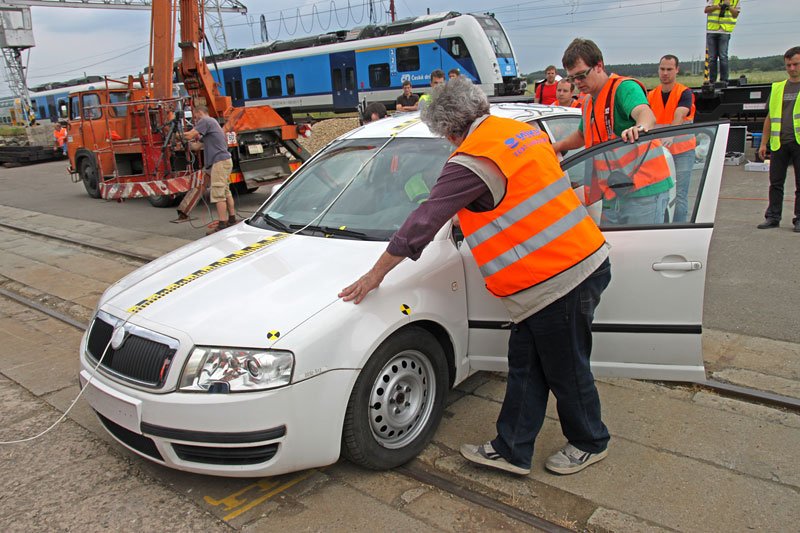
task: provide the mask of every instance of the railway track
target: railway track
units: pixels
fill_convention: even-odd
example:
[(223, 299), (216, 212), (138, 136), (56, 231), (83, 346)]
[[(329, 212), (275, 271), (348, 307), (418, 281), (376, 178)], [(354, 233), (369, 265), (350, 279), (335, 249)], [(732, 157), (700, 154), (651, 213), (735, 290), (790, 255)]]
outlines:
[[(536, 515), (520, 509), (466, 486), (464, 482), (447, 477), (415, 462), (394, 470), (399, 474), (490, 510), (501, 513), (513, 519), (542, 531), (569, 531), (569, 529)], [(723, 396), (800, 413), (800, 400), (768, 392), (712, 380), (695, 383), (669, 383), (673, 387), (690, 387), (694, 390), (704, 390)], [(39, 239), (52, 239), (85, 249), (121, 257), (144, 264), (155, 259), (154, 257), (85, 242), (75, 238), (59, 236), (3, 222), (0, 227), (26, 234)], [(88, 324), (71, 316), (8, 290), (0, 287), (0, 295), (84, 331)]]
[[(767, 391), (741, 386), (712, 379), (707, 379), (702, 381), (692, 382), (670, 382), (671, 386), (682, 387), (692, 387), (698, 390), (705, 390), (722, 396), (800, 413), (800, 399), (790, 397)], [(31, 235), (36, 237), (56, 240), (87, 249), (123, 257), (127, 259), (147, 263), (156, 259), (156, 257), (86, 242), (71, 238), (47, 233), (5, 222), (0, 222), (0, 227)], [(70, 322), (71, 318), (37, 303), (23, 298), (19, 302), (39, 310), (52, 316), (73, 325), (77, 323)], [(0, 288), (0, 294), (16, 299), (16, 295)], [(82, 324), (84, 330), (89, 324)]]
[[(789, 410), (795, 412), (800, 412), (800, 399), (785, 396), (770, 392), (723, 382), (712, 379), (690, 383), (680, 382), (671, 382), (675, 386), (689, 386), (701, 390), (713, 392), (722, 396)], [(147, 263), (156, 259), (156, 257), (86, 242), (71, 238), (47, 233), (5, 222), (0, 222), (0, 227), (31, 235), (36, 237), (56, 240), (87, 249), (98, 251), (127, 258), (131, 260)], [(45, 307), (39, 304), (31, 302), (39, 307), (42, 312), (48, 312)], [(3, 295), (9, 291), (2, 291)]]
[[(573, 530), (526, 511), (505, 503), (434, 472), (416, 463), (410, 463), (394, 470), (394, 472), (423, 484), (433, 487), (453, 496), (490, 510), (500, 513), (512, 519), (547, 533), (565, 533)], [(0, 287), (0, 295), (65, 323), (82, 331), (88, 328), (88, 324), (29, 299)], [(287, 485), (294, 484), (292, 479)]]

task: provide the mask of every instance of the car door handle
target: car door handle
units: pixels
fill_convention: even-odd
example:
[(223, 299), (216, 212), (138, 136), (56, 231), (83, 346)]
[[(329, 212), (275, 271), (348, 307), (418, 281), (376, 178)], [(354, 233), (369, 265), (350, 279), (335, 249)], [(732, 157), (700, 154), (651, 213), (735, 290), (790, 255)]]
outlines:
[(653, 263), (652, 267), (654, 271), (689, 271), (700, 270), (702, 267), (702, 263), (698, 261), (686, 261), (682, 262), (661, 262)]

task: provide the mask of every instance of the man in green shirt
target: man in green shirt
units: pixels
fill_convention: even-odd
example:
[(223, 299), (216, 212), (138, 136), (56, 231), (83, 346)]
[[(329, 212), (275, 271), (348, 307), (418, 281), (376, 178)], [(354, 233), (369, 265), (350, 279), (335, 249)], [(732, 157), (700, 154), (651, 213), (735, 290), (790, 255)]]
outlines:
[[(602, 53), (593, 40), (575, 39), (566, 50), (562, 60), (568, 75), (566, 79), (575, 83), (580, 92), (588, 95), (582, 109), (583, 119), (577, 131), (553, 145), (556, 152), (564, 152), (583, 146), (587, 148), (604, 141), (620, 137), (627, 143), (635, 143), (641, 133), (647, 132), (655, 126), (656, 120), (648, 102), (645, 90), (637, 80), (607, 74), (604, 69)], [(622, 184), (611, 182), (614, 175), (619, 182), (620, 172), (614, 172), (608, 179), (608, 183), (602, 186), (603, 200), (602, 225), (663, 224), (669, 201), (669, 191), (674, 185), (665, 157), (652, 158), (648, 150), (662, 150), (660, 143), (654, 141), (644, 146), (618, 149), (608, 159), (615, 157), (622, 161), (631, 149), (642, 152), (631, 158), (635, 163), (631, 169), (614, 161), (600, 159), (594, 163), (597, 168), (605, 163), (608, 167), (628, 171)], [(585, 123), (589, 125), (590, 131), (584, 134)], [(607, 118), (597, 120), (597, 116)], [(606, 106), (610, 112), (605, 114)]]

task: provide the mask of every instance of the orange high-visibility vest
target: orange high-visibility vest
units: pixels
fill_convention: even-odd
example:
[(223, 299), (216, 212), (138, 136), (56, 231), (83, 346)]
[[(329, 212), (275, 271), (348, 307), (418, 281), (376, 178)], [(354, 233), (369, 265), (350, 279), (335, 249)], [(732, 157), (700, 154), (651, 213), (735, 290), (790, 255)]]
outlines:
[[(679, 83), (675, 83), (670, 93), (666, 104), (664, 104), (661, 92), (661, 85), (652, 90), (648, 94), (648, 100), (655, 115), (657, 124), (668, 125), (672, 123), (679, 100), (684, 91), (688, 89), (686, 86)], [(673, 142), (668, 148), (671, 153), (676, 155), (682, 153), (692, 150), (696, 147), (696, 139), (694, 135), (684, 135), (674, 137)], [(689, 113), (685, 118), (684, 123), (692, 123), (694, 119), (696, 109), (694, 95), (692, 92), (692, 104)]]
[[(662, 143), (657, 139), (648, 142), (622, 146), (601, 157), (596, 157), (592, 163), (595, 171), (594, 183), (605, 199), (610, 200), (617, 197), (613, 187), (609, 186), (608, 179), (612, 173), (627, 175), (627, 180), (631, 185), (625, 188), (631, 192), (670, 178), (669, 164), (664, 156)], [(611, 74), (609, 79), (599, 93), (596, 103), (592, 97), (587, 98), (583, 107), (583, 126), (584, 140), (586, 148), (618, 137), (614, 132), (613, 121), (616, 89), (623, 80), (634, 80), (647, 93), (642, 83), (634, 79)], [(592, 203), (600, 198), (595, 198), (588, 190), (587, 203)]]
[(538, 128), (510, 119), (489, 116), (464, 141), (452, 155), (465, 154), (491, 160), (507, 179), (505, 195), (494, 209), (484, 212), (473, 212), (466, 208), (459, 211), (458, 215), (465, 238), (485, 280), (488, 290), (498, 297), (508, 296), (541, 283), (567, 270), (593, 254), (605, 243), (605, 239), (574, 192), (569, 181), (560, 167), (547, 135)]
[(61, 130), (53, 130), (54, 137), (58, 146), (61, 147), (66, 141), (68, 133), (66, 128), (62, 128)]
[[(569, 105), (564, 107), (576, 108), (580, 108), (581, 106), (580, 102), (574, 99), (572, 99)], [(553, 106), (560, 106), (563, 104), (560, 104), (556, 99), (556, 101), (548, 105)]]

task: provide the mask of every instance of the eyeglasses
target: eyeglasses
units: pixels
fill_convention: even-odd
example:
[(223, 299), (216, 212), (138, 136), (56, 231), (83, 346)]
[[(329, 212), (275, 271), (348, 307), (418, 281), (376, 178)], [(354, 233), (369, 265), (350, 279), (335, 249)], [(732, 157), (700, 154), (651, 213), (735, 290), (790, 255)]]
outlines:
[(586, 70), (577, 74), (567, 76), (566, 79), (571, 82), (582, 81), (590, 74), (594, 67), (591, 67)]

